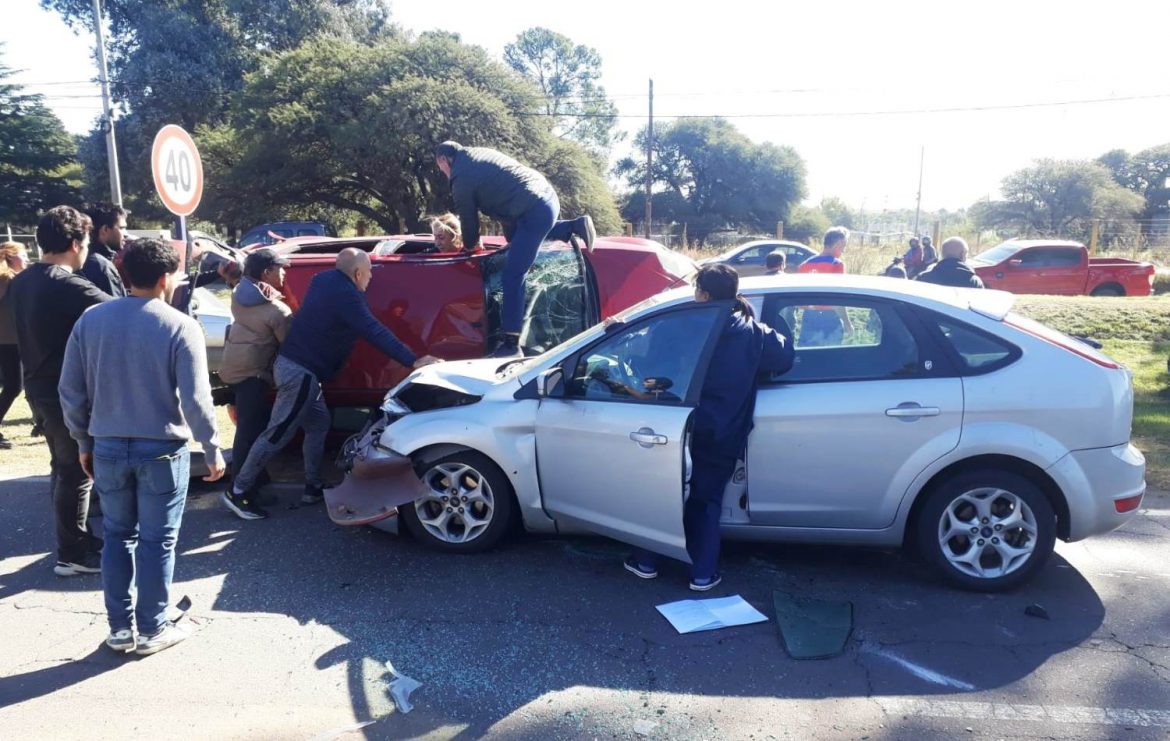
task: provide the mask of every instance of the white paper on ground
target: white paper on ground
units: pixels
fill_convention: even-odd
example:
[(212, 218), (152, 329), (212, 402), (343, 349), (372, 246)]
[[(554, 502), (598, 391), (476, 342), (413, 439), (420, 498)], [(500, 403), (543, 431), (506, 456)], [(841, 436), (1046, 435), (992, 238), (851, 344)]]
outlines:
[(767, 620), (766, 616), (755, 609), (738, 594), (730, 597), (699, 600), (684, 600), (657, 606), (656, 608), (672, 625), (681, 634), (763, 622)]

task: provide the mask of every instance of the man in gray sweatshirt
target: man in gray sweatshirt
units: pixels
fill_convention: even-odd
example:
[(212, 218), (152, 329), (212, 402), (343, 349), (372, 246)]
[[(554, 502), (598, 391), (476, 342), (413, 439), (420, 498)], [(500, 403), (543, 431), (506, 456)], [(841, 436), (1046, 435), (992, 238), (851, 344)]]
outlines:
[[(207, 368), (205, 340), (197, 322), (168, 305), (180, 259), (169, 243), (143, 238), (124, 249), (122, 264), (131, 285), (130, 295), (88, 310), (75, 325), (66, 348), (59, 389), (66, 424), (78, 444), (81, 466), (102, 493), (105, 543), (102, 553), (102, 582), (110, 630), (106, 645), (117, 651), (149, 655), (185, 640), (188, 632), (168, 621), (167, 609), (175, 559), (174, 551), (187, 494), (190, 463), (186, 442), (192, 435), (203, 448), (210, 474), (203, 479), (210, 482), (221, 478), (225, 466), (219, 447)], [(137, 587), (137, 601), (132, 596), (132, 585)]]

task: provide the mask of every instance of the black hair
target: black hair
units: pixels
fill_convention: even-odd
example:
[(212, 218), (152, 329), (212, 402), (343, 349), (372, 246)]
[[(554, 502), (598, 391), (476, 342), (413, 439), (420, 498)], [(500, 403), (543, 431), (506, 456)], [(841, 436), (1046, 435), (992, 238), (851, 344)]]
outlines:
[(754, 318), (754, 311), (745, 298), (738, 294), (738, 285), (739, 275), (732, 267), (721, 263), (715, 263), (701, 267), (695, 277), (695, 285), (706, 293), (715, 301), (730, 300), (736, 300), (735, 311), (749, 318)]
[(176, 271), (179, 266), (179, 257), (175, 249), (168, 243), (157, 239), (146, 238), (133, 241), (122, 252), (122, 267), (125, 271), (132, 287), (143, 289), (154, 288), (162, 277)]
[(60, 254), (68, 252), (73, 242), (82, 242), (90, 231), (91, 221), (88, 216), (69, 206), (62, 205), (52, 208), (41, 217), (36, 230), (36, 240), (43, 252)]
[(766, 256), (765, 267), (769, 269), (778, 268), (784, 268), (786, 265), (786, 256), (783, 252), (777, 251), (773, 251)]
[(435, 157), (442, 157), (453, 160), (457, 153), (464, 149), (458, 142), (448, 140), (436, 146), (434, 153)]
[(111, 228), (116, 226), (121, 218), (129, 216), (130, 212), (121, 206), (109, 203), (102, 202), (89, 204), (84, 207), (84, 212), (92, 221), (92, 229), (91, 242), (96, 242), (100, 231), (104, 227)]

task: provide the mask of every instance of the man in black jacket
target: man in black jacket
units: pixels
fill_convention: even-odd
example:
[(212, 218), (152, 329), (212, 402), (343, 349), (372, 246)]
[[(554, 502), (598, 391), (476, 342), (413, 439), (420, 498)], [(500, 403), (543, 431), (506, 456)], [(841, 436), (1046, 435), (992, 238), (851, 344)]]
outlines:
[(123, 232), (127, 227), (127, 219), (129, 212), (120, 206), (107, 203), (96, 203), (87, 207), (84, 212), (92, 222), (92, 227), (88, 255), (80, 272), (103, 292), (115, 298), (128, 295), (114, 261), (123, 244)]
[(12, 307), (20, 356), (23, 364), (25, 391), (35, 422), (42, 428), (50, 454), (52, 496), (56, 521), (57, 557), (54, 572), (61, 577), (99, 573), (102, 540), (88, 530), (87, 522), (92, 484), (81, 465), (78, 445), (65, 424), (58, 388), (67, 343), (74, 325), (87, 308), (112, 299), (78, 272), (87, 258), (90, 221), (85, 215), (68, 206), (59, 206), (47, 211), (38, 224), (35, 236), (43, 254), (41, 260), (18, 274), (9, 287), (8, 298)]
[(524, 279), (535, 258), (538, 249), (545, 239), (564, 241), (575, 235), (582, 237), (588, 250), (592, 250), (595, 233), (592, 219), (587, 215), (571, 221), (558, 221), (559, 201), (552, 187), (542, 174), (495, 150), (476, 147), (468, 148), (449, 140), (435, 149), (436, 165), (450, 180), (457, 214), (460, 219), (464, 249), (470, 252), (480, 247), (479, 212), (502, 222), (509, 245), (503, 276), (502, 331), (505, 337), (491, 356), (504, 357), (518, 354), (524, 306)]
[(946, 286), (970, 288), (984, 288), (983, 283), (976, 273), (964, 262), (968, 254), (968, 245), (961, 237), (950, 237), (941, 244), (942, 259), (925, 272), (918, 275), (917, 280)]

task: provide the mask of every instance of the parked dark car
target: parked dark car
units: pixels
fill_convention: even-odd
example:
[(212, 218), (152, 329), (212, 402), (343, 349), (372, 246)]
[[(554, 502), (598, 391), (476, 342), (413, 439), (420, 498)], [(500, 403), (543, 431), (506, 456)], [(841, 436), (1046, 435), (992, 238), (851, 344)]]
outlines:
[(263, 224), (250, 228), (239, 240), (238, 246), (242, 248), (269, 245), (292, 237), (320, 236), (337, 237), (334, 229), (328, 225), (320, 222), (306, 221), (282, 221)]

